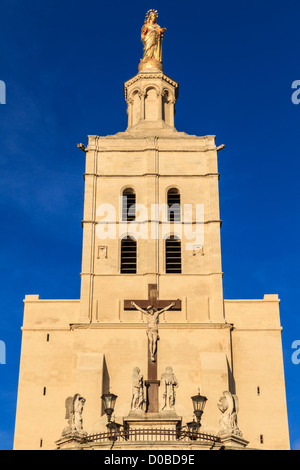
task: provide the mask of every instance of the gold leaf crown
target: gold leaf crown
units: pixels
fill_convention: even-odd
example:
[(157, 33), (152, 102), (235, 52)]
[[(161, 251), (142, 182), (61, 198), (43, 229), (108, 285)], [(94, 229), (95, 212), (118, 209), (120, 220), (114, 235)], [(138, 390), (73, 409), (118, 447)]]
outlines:
[(153, 9), (152, 9), (148, 10), (148, 12), (146, 14), (144, 23), (145, 22), (146, 23), (151, 13), (155, 13), (156, 17), (158, 17), (158, 11)]

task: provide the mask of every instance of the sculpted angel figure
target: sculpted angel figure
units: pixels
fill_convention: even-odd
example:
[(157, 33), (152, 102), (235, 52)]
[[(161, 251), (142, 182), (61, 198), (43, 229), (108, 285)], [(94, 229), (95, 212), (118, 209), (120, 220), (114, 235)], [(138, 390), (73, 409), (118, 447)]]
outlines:
[(144, 385), (143, 376), (140, 371), (139, 367), (135, 367), (133, 371), (132, 380), (132, 391), (131, 410), (141, 410), (143, 409), (144, 399)]
[(239, 404), (238, 399), (236, 395), (233, 395), (229, 391), (223, 392), (223, 396), (219, 399), (218, 408), (223, 414), (220, 423), (221, 428), (219, 434), (230, 433), (242, 437), (242, 434), (238, 427), (237, 422), (237, 414), (239, 410)]
[(70, 433), (75, 432), (83, 433), (83, 420), (82, 418), (83, 410), (86, 400), (81, 395), (77, 394), (73, 397), (68, 397), (65, 402), (66, 413), (65, 417), (68, 421), (68, 426), (63, 430), (63, 435)]
[(153, 59), (159, 62), (162, 62), (162, 44), (164, 32), (166, 31), (166, 28), (161, 28), (157, 23), (158, 14), (157, 10), (149, 10), (146, 15), (145, 22), (141, 32), (141, 39), (144, 46), (143, 51), (143, 61), (146, 61), (150, 59)]
[(162, 313), (170, 309), (175, 305), (175, 301), (171, 304), (163, 309), (158, 311), (152, 306), (148, 306), (146, 310), (144, 310), (137, 305), (132, 301), (131, 303), (135, 308), (141, 312), (146, 315), (147, 323), (148, 321), (147, 334), (149, 342), (149, 349), (152, 362), (155, 362), (155, 356), (157, 348), (157, 342), (159, 339), (158, 331), (159, 317)]
[(170, 367), (166, 367), (166, 372), (162, 374), (161, 379), (161, 383), (164, 388), (164, 392), (163, 396), (164, 400), (164, 405), (162, 409), (163, 410), (173, 410), (175, 405), (176, 393), (175, 389), (179, 386), (178, 382), (175, 375), (174, 375), (172, 367), (168, 366)]

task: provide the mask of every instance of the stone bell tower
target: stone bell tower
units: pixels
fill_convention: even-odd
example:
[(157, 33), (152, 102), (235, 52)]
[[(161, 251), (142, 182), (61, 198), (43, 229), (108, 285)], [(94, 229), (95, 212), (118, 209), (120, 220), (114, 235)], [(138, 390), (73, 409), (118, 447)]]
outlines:
[(216, 147), (215, 136), (197, 136), (177, 131), (174, 120), (179, 84), (164, 73), (162, 63), (162, 43), (165, 30), (157, 25), (157, 11), (149, 10), (141, 34), (144, 50), (137, 74), (123, 85), (128, 109), (128, 126), (126, 131), (107, 136), (89, 135), (87, 146), (80, 144), (86, 158), (81, 283), (80, 300), (41, 300), (38, 295), (26, 295), (15, 438), (15, 449), (61, 448), (109, 449), (114, 441), (114, 449), (156, 448), (203, 449), (230, 447), (236, 448), (285, 449), (289, 447), (278, 295), (266, 295), (262, 300), (223, 300), (220, 231), (218, 154), (225, 146)]

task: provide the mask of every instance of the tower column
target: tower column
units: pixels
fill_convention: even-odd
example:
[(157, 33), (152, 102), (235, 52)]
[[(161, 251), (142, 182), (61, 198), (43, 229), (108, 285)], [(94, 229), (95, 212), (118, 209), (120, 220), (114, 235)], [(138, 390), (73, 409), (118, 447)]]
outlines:
[(81, 292), (80, 315), (79, 322), (86, 322), (91, 321), (92, 313), (93, 286), (94, 282), (94, 271), (95, 229), (93, 222), (96, 217), (96, 202), (97, 172), (97, 152), (94, 146), (94, 139), (92, 135), (89, 139), (89, 149), (86, 153), (86, 171), (84, 176), (85, 182), (84, 207), (83, 230), (83, 243), (82, 258), (81, 281)]

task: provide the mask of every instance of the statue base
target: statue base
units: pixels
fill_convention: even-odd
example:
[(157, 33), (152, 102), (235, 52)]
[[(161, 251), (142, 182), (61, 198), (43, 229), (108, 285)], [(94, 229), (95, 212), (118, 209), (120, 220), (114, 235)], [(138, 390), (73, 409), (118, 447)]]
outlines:
[(228, 449), (242, 449), (247, 447), (249, 443), (250, 442), (244, 439), (240, 436), (232, 433), (228, 433), (224, 432), (225, 433), (221, 433), (217, 436), (220, 438), (222, 444)]
[(132, 429), (161, 429), (177, 431), (179, 429), (181, 429), (182, 423), (182, 418), (177, 415), (175, 411), (162, 411), (158, 413), (145, 413), (141, 410), (136, 411), (131, 411), (128, 416), (123, 418), (123, 423), (125, 428), (129, 430)]
[(80, 448), (82, 443), (87, 435), (86, 431), (81, 433), (74, 431), (72, 431), (68, 432), (70, 433), (64, 432), (60, 439), (55, 442), (56, 446), (57, 446), (57, 450)]
[(162, 63), (158, 61), (155, 59), (148, 59), (146, 60), (142, 59), (138, 67), (139, 72), (151, 72), (156, 71), (163, 72), (163, 68)]

